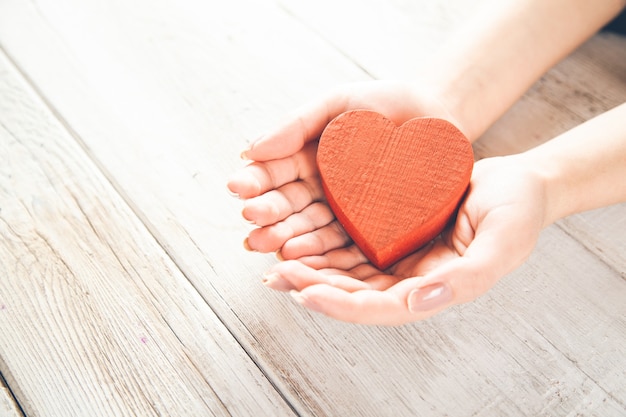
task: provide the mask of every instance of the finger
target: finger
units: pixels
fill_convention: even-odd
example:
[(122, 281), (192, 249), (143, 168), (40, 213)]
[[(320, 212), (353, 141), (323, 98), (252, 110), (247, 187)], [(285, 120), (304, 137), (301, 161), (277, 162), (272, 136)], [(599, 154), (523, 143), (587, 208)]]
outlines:
[(273, 224), (284, 219), (293, 214), (301, 211), (313, 203), (324, 199), (324, 193), (318, 178), (312, 178), (307, 180), (292, 182), (286, 184), (275, 190), (269, 191), (259, 196), (245, 201), (242, 213), (243, 217), (255, 224), (259, 226), (265, 226)]
[(289, 239), (314, 231), (331, 223), (334, 219), (334, 215), (328, 206), (322, 203), (313, 203), (305, 208), (300, 212), (292, 214), (284, 220), (268, 226), (255, 229), (250, 232), (247, 241), (250, 249), (265, 253), (278, 251)]
[[(381, 291), (386, 290), (398, 283), (401, 278), (386, 274), (379, 270), (369, 263), (363, 263), (351, 269), (329, 268), (316, 268), (306, 264), (300, 259), (297, 259), (300, 263), (323, 274), (324, 278), (317, 281), (310, 281), (302, 282), (299, 288), (303, 288), (306, 285), (325, 283), (350, 292), (366, 288)], [(354, 280), (362, 281), (368, 285), (365, 286), (354, 283)], [(288, 275), (284, 277), (287, 280), (297, 279), (297, 277), (291, 277)], [(339, 275), (351, 279), (338, 279)]]
[(403, 279), (393, 275), (383, 274), (377, 274), (363, 280), (365, 282), (370, 286), (370, 289), (380, 291), (384, 291), (388, 290)]
[(440, 238), (437, 238), (401, 260), (389, 268), (390, 273), (396, 276), (405, 278), (423, 275), (434, 268), (434, 267), (448, 256), (449, 250)]
[(453, 229), (443, 234), (449, 246), (454, 248), (459, 255), (463, 255), (474, 238), (475, 234), (474, 226), (473, 225), (467, 209), (463, 206), (459, 211), (456, 219), (454, 222)]
[(241, 154), (243, 158), (259, 161), (266, 161), (271, 159), (282, 158), (293, 154), (301, 149), (305, 144), (318, 138), (328, 123), (345, 109), (345, 101), (340, 94), (332, 94), (306, 105), (297, 110), (280, 126), (274, 131), (262, 137), (250, 145), (250, 147)]
[[(492, 288), (498, 280), (522, 264), (532, 251), (532, 247), (519, 248), (520, 240), (510, 238), (510, 236), (520, 236), (524, 233), (524, 229), (505, 221), (497, 216), (487, 216), (478, 227), (474, 238), (469, 244), (463, 256), (442, 264), (425, 275), (419, 286), (409, 294), (408, 302), (412, 311), (419, 311), (433, 309), (441, 309), (453, 304), (458, 304), (472, 301)], [(405, 286), (404, 290), (409, 289), (403, 281), (397, 287)], [(422, 287), (433, 290), (428, 294)], [(426, 303), (424, 297), (428, 298)]]
[(273, 289), (283, 291), (296, 290), (300, 290), (312, 285), (322, 284), (339, 287), (346, 291), (355, 291), (370, 288), (369, 284), (360, 280), (341, 273), (336, 274), (332, 271), (324, 270), (320, 271), (309, 267), (297, 261), (285, 261), (274, 265), (270, 271), (264, 275), (264, 284)]
[(297, 259), (301, 262), (315, 269), (334, 268), (342, 270), (350, 270), (362, 264), (369, 262), (367, 258), (359, 248), (354, 244), (346, 247), (333, 250), (327, 252), (322, 255), (305, 256)]
[(350, 270), (348, 275), (366, 282), (369, 286), (371, 290), (384, 291), (389, 289), (404, 278), (387, 274), (381, 271), (369, 263), (364, 263)]
[(298, 259), (306, 256), (326, 254), (329, 251), (347, 246), (351, 241), (348, 235), (337, 221), (334, 221), (328, 225), (313, 231), (293, 238), (287, 241), (281, 249), (280, 254), (283, 259)]
[(298, 292), (292, 292), (292, 296), (303, 306), (317, 312), (338, 320), (354, 323), (376, 325), (398, 325), (424, 318), (427, 314), (416, 315), (409, 312), (406, 300), (393, 292), (365, 289), (351, 292), (326, 284), (315, 284), (307, 287)]
[(284, 158), (276, 155), (274, 159), (263, 162), (255, 162), (251, 163), (231, 176), (227, 184), (230, 191), (241, 198), (246, 199), (258, 196), (268, 191), (299, 179), (306, 179), (317, 176), (318, 171), (315, 158), (317, 149), (316, 144), (310, 144), (298, 152), (289, 155)]

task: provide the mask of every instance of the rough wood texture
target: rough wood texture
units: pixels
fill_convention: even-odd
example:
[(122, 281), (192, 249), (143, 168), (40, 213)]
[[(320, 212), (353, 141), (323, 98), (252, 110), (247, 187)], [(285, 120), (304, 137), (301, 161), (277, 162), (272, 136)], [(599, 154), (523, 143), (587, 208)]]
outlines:
[(11, 377), (12, 387), (27, 415), (218, 415), (289, 414), (289, 408), (234, 339), (126, 205), (113, 190), (69, 134), (50, 114), (9, 64), (4, 56), (0, 55), (0, 192), (0, 274), (2, 281), (0, 288), (0, 372)]
[[(100, 415), (190, 415), (196, 409), (200, 415), (405, 416), (622, 416), (626, 407), (626, 300), (624, 204), (609, 208), (546, 229), (532, 258), (485, 296), (471, 304), (454, 308), (428, 321), (398, 328), (361, 327), (339, 323), (305, 312), (284, 296), (264, 289), (259, 277), (274, 257), (244, 253), (240, 244), (249, 227), (240, 220), (241, 204), (226, 194), (224, 181), (240, 165), (237, 156), (247, 142), (269, 128), (293, 108), (337, 83), (369, 79), (368, 73), (385, 78), (407, 77), (477, 3), (458, 0), (438, 2), (302, 0), (209, 2), (198, 0), (173, 1), (5, 0), (0, 3), (0, 44), (20, 70), (3, 74), (2, 85), (31, 83), (35, 88), (1, 89), (2, 121), (29, 116), (23, 107), (40, 109), (46, 123), (11, 124), (12, 137), (3, 130), (0, 165), (0, 269), (0, 306), (0, 369), (28, 415)], [(547, 75), (474, 148), (479, 157), (515, 152), (539, 143), (626, 98), (626, 45), (623, 38), (600, 34)]]
[(473, 166), (473, 153), (470, 143), (458, 129), (448, 122), (440, 119), (426, 118), (411, 119), (399, 127), (379, 113), (359, 110), (345, 113), (332, 120), (321, 135), (318, 149), (317, 161), (326, 197), (337, 218), (364, 253), (378, 268), (384, 269), (429, 242), (441, 232), (455, 211), (468, 186)]
[(0, 373), (0, 417), (23, 417), (23, 414), (16, 403), (10, 390), (3, 379)]

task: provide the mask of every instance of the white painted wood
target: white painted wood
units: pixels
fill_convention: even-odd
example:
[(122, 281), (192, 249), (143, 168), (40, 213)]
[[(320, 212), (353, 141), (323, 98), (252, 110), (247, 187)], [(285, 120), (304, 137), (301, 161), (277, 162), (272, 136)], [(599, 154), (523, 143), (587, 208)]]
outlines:
[[(626, 402), (624, 390), (626, 287), (621, 275), (558, 227), (547, 228), (532, 259), (473, 304), (452, 309), (426, 322), (398, 328), (365, 327), (339, 323), (301, 311), (286, 295), (272, 293), (259, 285), (260, 273), (272, 262), (271, 257), (243, 252), (240, 243), (247, 229), (238, 216), (241, 205), (227, 196), (224, 186), (227, 175), (240, 165), (235, 158), (245, 142), (269, 127), (288, 110), (332, 84), (366, 78), (353, 57), (321, 38), (306, 20), (268, 2), (240, 0), (217, 5), (212, 2), (110, 2), (105, 6), (68, 0), (33, 4), (7, 0), (0, 4), (0, 43), (71, 129), (108, 178), (210, 306), (300, 415), (412, 416), (525, 415), (623, 415)], [(572, 122), (566, 111), (547, 106), (547, 116), (564, 125)], [(189, 354), (190, 361), (202, 362), (202, 347)], [(521, 109), (514, 119), (502, 119), (501, 132), (521, 117)], [(419, 18), (436, 21), (438, 13)], [(32, 395), (46, 396), (31, 386)], [(201, 301), (190, 300), (191, 308)]]
[(626, 204), (618, 204), (613, 206), (571, 216), (559, 222), (565, 231), (580, 242), (624, 278), (626, 277)]
[(95, 167), (83, 151), (37, 98), (4, 56), (0, 55), (0, 169), (0, 363), (2, 374), (10, 376), (11, 385), (27, 415), (57, 416), (82, 415), (114, 416), (121, 415), (291, 415), (291, 410), (175, 265)]
[(13, 397), (9, 389), (0, 377), (0, 417), (22, 417), (23, 415), (20, 410)]
[(466, 2), (455, 0), (421, 1), (399, 0), (343, 0), (339, 1), (327, 0), (312, 2), (304, 0), (279, 0), (281, 6), (313, 31), (329, 42), (329, 44), (365, 70), (375, 78), (384, 79), (412, 79), (420, 74), (430, 55), (435, 54), (456, 28), (475, 10), (486, 0)]

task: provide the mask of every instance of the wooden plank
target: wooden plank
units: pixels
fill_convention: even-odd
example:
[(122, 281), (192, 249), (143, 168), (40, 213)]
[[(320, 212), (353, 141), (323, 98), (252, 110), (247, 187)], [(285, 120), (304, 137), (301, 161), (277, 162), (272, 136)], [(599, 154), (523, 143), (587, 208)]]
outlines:
[[(0, 41), (99, 162), (112, 181), (194, 285), (301, 415), (460, 415), (565, 415), (570, 412), (591, 415), (620, 415), (626, 401), (622, 386), (624, 363), (624, 280), (556, 226), (546, 230), (534, 258), (477, 302), (450, 310), (426, 322), (394, 329), (346, 325), (303, 312), (281, 295), (263, 290), (257, 279), (272, 258), (242, 253), (240, 241), (247, 228), (239, 220), (240, 205), (224, 196), (224, 180), (237, 166), (235, 156), (252, 134), (270, 126), (282, 113), (330, 84), (364, 78), (360, 69), (272, 4), (241, 0), (211, 8), (191, 1), (153, 4), (113, 2), (103, 11), (81, 2), (27, 4), (7, 1), (0, 5)], [(594, 323), (604, 323), (589, 342), (579, 330), (593, 329)], [(595, 281), (582, 279), (593, 272)], [(36, 47), (46, 41), (46, 51)]]
[(575, 215), (562, 220), (558, 223), (568, 234), (576, 239), (624, 278), (626, 277), (626, 202), (609, 207)]
[[(208, 6), (202, 2), (150, 4), (120, 2), (101, 11), (96, 4), (40, 3), (37, 7), (19, 2), (0, 3), (2, 24), (1, 44), (12, 56), (50, 63), (47, 80), (37, 80), (38, 87), (45, 97), (61, 96), (66, 103), (53, 102), (53, 107), (90, 108), (82, 122), (71, 121), (72, 128), (90, 141), (83, 146), (91, 153), (95, 153), (104, 171), (122, 176), (110, 178), (124, 196), (141, 195), (140, 201), (128, 198), (130, 204), (197, 287), (209, 303), (242, 339), (263, 368), (278, 374), (274, 381), (293, 404), (319, 402), (315, 392), (306, 392), (306, 369), (299, 372), (297, 384), (283, 377), (294, 371), (274, 371), (281, 360), (274, 357), (282, 342), (290, 346), (299, 337), (284, 335), (276, 342), (273, 329), (282, 327), (275, 316), (299, 318), (286, 327), (303, 327), (307, 314), (284, 301), (283, 297), (263, 288), (259, 275), (272, 262), (271, 257), (257, 257), (244, 264), (241, 241), (248, 227), (239, 219), (240, 203), (227, 196), (225, 185), (227, 176), (242, 165), (237, 156), (246, 143), (264, 128), (269, 128), (288, 109), (320, 89), (335, 83), (340, 73), (345, 81), (364, 79), (364, 75), (349, 62), (341, 61), (338, 53), (326, 53), (327, 44), (316, 38), (285, 37), (284, 33), (300, 33), (302, 29), (280, 10), (263, 3), (251, 1)], [(13, 50), (26, 20), (35, 25), (21, 51)], [(287, 59), (305, 49), (314, 56), (325, 72), (301, 59)], [(282, 89), (276, 89), (289, 72), (301, 76)], [(50, 39), (56, 47), (41, 49), (38, 42)], [(233, 69), (254, 69), (256, 75), (252, 78)], [(78, 32), (91, 33), (93, 37), (75, 37)], [(65, 84), (71, 77), (73, 86), (69, 90)], [(154, 180), (145, 182), (146, 174)]]
[(466, 2), (455, 0), (421, 1), (385, 0), (344, 0), (339, 2), (331, 0), (322, 0), (314, 3), (304, 0), (280, 0), (281, 7), (316, 33), (374, 78), (381, 79), (415, 79), (421, 72), (426, 62), (445, 42), (457, 26), (465, 21), (485, 0)]
[(11, 391), (2, 375), (0, 373), (0, 417), (23, 417), (23, 414), (15, 400)]
[(0, 55), (0, 188), (0, 334), (0, 373), (11, 377), (13, 391), (28, 415), (255, 415), (292, 415), (291, 410), (223, 325), (76, 143), (33, 93), (4, 56)]

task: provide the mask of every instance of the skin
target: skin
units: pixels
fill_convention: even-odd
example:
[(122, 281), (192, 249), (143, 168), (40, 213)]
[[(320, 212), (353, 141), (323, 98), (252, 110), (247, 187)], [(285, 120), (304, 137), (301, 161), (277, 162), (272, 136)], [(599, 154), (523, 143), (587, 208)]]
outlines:
[[(479, 160), (475, 165), (468, 193), (453, 224), (433, 242), (382, 272), (372, 266), (339, 225), (325, 202), (315, 162), (317, 139), (328, 122), (344, 111), (363, 108), (378, 111), (399, 124), (413, 117), (430, 116), (451, 120), (473, 142), (518, 99), (537, 78), (605, 24), (626, 5), (626, 1), (590, 2), (586, 0), (520, 0), (492, 3), (466, 25), (418, 81), (402, 82), (378, 81), (342, 86), (296, 111), (277, 128), (253, 143), (241, 156), (254, 161), (232, 177), (227, 187), (244, 200), (243, 217), (257, 225), (244, 242), (249, 251), (277, 252), (280, 260), (263, 277), (267, 287), (290, 292), (301, 305), (339, 320), (368, 324), (396, 325), (424, 319), (452, 305), (469, 302), (489, 290), (502, 277), (521, 265), (533, 250), (541, 230), (558, 219), (579, 212), (626, 200), (626, 103), (571, 130), (538, 147), (521, 154)], [(568, 9), (568, 19), (561, 19), (564, 9)]]

